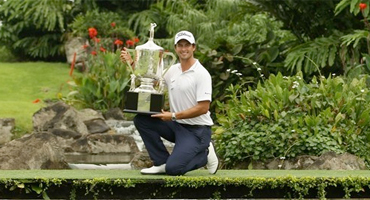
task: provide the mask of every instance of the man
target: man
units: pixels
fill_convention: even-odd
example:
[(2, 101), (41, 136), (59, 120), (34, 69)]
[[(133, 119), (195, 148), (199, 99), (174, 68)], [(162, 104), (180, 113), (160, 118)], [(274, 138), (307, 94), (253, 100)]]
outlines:
[[(142, 174), (157, 174), (182, 175), (190, 171), (206, 166), (210, 174), (216, 174), (219, 162), (212, 143), (211, 142), (211, 127), (213, 124), (209, 110), (212, 94), (212, 83), (210, 74), (194, 56), (194, 52), (196, 49), (195, 39), (192, 33), (185, 31), (181, 31), (175, 35), (175, 50), (179, 58), (180, 62), (170, 67), (164, 77), (168, 90), (169, 97), (170, 111), (162, 111), (161, 113), (150, 115), (136, 115), (134, 119), (134, 123), (142, 138), (154, 166), (140, 170)], [(162, 142), (161, 137), (175, 144), (171, 155), (167, 150)], [(124, 49), (121, 54), (122, 60), (132, 62), (132, 58)]]

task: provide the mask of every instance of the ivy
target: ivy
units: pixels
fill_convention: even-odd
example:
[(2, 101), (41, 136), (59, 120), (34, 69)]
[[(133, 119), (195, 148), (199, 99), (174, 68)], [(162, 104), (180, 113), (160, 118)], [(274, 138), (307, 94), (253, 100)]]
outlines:
[[(180, 176), (164, 178), (159, 181), (151, 179), (113, 179), (101, 178), (78, 180), (69, 180), (53, 178), (54, 179), (1, 179), (0, 184), (10, 191), (18, 189), (24, 190), (28, 193), (34, 193), (38, 194), (44, 199), (50, 199), (47, 193), (51, 187), (59, 187), (65, 184), (71, 183), (70, 195), (69, 199), (77, 199), (77, 190), (85, 189), (85, 196), (92, 194), (94, 199), (98, 199), (99, 195), (108, 191), (113, 195), (112, 187), (129, 188), (142, 187), (140, 184), (150, 183), (155, 182), (161, 184), (161, 191), (169, 188), (176, 189), (186, 188), (199, 189), (210, 186), (216, 188), (212, 193), (213, 198), (218, 199), (222, 198), (223, 194), (228, 192), (228, 186), (232, 186), (239, 187), (248, 192), (244, 197), (249, 197), (253, 198), (257, 190), (262, 190), (267, 191), (276, 189), (282, 191), (286, 191), (285, 198), (290, 198), (303, 199), (313, 195), (317, 198), (322, 199), (326, 199), (328, 190), (333, 187), (343, 191), (343, 198), (351, 198), (351, 194), (360, 193), (365, 191), (365, 189), (369, 189), (370, 181), (370, 177), (354, 177), (350, 176), (346, 177), (298, 177), (289, 175), (281, 177), (238, 177), (232, 178), (228, 177), (206, 176), (189, 177), (185, 176)], [(175, 191), (169, 195), (176, 198), (176, 191)], [(157, 194), (150, 194), (154, 196)]]

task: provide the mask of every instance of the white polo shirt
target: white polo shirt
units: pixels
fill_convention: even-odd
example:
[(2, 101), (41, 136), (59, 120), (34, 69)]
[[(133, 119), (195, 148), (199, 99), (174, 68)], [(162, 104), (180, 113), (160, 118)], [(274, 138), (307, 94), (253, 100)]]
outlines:
[[(202, 65), (197, 59), (195, 63), (188, 71), (182, 72), (180, 63), (171, 66), (168, 70), (164, 76), (165, 81), (168, 87), (169, 98), (170, 108), (171, 112), (179, 112), (190, 108), (196, 105), (200, 101), (212, 101), (212, 82), (211, 77), (209, 73)], [(198, 125), (206, 125), (210, 126), (213, 125), (213, 121), (210, 116), (209, 110), (207, 113), (194, 118), (184, 119), (180, 119), (176, 121), (183, 124)]]

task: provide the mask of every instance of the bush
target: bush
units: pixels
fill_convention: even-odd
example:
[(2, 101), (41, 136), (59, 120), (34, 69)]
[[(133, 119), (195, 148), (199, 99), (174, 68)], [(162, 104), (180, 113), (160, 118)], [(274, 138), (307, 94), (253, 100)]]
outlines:
[(124, 101), (123, 100), (130, 79), (128, 70), (126, 65), (122, 63), (119, 56), (120, 52), (118, 49), (116, 52), (101, 52), (96, 55), (90, 55), (90, 57), (94, 57), (94, 62), (90, 62), (88, 72), (85, 72), (81, 75), (74, 76), (74, 82), (70, 84), (75, 85), (75, 90), (70, 93), (64, 100), (68, 103), (75, 106), (85, 108), (89, 108), (106, 111), (107, 109), (116, 107), (123, 108)]
[(6, 46), (1, 46), (1, 43), (0, 45), (0, 62), (12, 62), (17, 61), (17, 59)]
[(363, 158), (369, 164), (370, 158), (367, 153), (370, 149), (369, 141), (370, 137), (369, 127), (370, 117), (370, 105), (366, 102), (370, 101), (370, 93), (366, 86), (366, 78), (356, 79), (347, 82), (341, 77), (318, 78), (314, 77), (310, 83), (304, 83), (301, 73), (293, 77), (284, 77), (279, 73), (278, 75), (271, 75), (269, 79), (261, 83), (254, 89), (249, 88), (246, 92), (241, 84), (228, 87), (226, 103), (217, 102), (217, 121), (220, 125), (215, 132), (215, 139), (218, 145), (218, 149), (227, 166), (232, 166), (239, 161), (264, 160), (279, 157), (295, 157), (299, 155), (319, 155), (326, 151), (333, 151), (337, 153), (349, 152)]
[[(84, 74), (74, 76), (74, 82), (70, 84), (75, 86), (75, 90), (70, 93), (64, 100), (68, 103), (72, 105), (84, 108), (90, 108), (105, 111), (111, 108), (123, 108), (124, 102), (124, 98), (130, 78), (130, 71), (126, 64), (122, 63), (120, 59), (120, 51), (126, 41), (126, 47), (134, 47), (139, 40), (125, 27), (125, 23), (121, 20), (119, 14), (111, 12), (99, 12), (98, 10), (88, 11), (85, 15), (79, 15), (71, 25), (74, 36), (86, 37), (90, 38), (89, 42), (80, 48), (85, 51), (87, 59), (82, 62)], [(75, 63), (72, 63), (72, 70)]]

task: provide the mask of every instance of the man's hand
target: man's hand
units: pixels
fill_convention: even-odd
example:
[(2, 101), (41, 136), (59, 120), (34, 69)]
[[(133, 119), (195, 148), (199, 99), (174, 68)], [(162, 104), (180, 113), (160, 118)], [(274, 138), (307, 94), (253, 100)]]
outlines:
[(124, 47), (121, 51), (120, 57), (122, 62), (125, 63), (129, 63), (131, 66), (133, 62), (133, 60), (129, 52), (128, 52), (126, 47)]
[(151, 115), (151, 117), (159, 118), (164, 121), (171, 121), (172, 119), (172, 113), (170, 112), (165, 111), (162, 109), (161, 113)]

